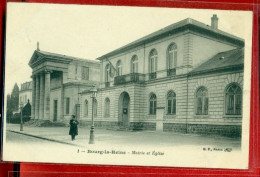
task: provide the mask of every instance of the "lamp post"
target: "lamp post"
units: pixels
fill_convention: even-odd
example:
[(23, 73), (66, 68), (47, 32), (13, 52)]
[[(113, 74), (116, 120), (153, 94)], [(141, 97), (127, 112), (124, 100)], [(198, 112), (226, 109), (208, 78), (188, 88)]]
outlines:
[(20, 107), (20, 116), (21, 114), (20, 118), (21, 116), (20, 123), (20, 131), (23, 131), (23, 117), (22, 119), (23, 114), (22, 113), (23, 109), (23, 105), (21, 102)]
[(97, 95), (97, 90), (95, 87), (90, 90), (91, 94), (92, 102), (92, 123), (90, 131), (90, 135), (89, 144), (94, 144), (94, 100), (96, 99)]

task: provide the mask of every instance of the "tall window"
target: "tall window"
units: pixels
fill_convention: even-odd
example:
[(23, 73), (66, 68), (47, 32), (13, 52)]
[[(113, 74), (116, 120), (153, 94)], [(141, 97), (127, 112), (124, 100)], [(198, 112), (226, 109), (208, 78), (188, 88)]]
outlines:
[(226, 114), (229, 115), (241, 115), (242, 101), (242, 92), (240, 87), (236, 84), (232, 84), (227, 88), (226, 93)]
[(68, 96), (66, 99), (66, 114), (69, 114), (70, 112), (70, 98)]
[(117, 72), (117, 76), (123, 75), (122, 74), (122, 63), (120, 59), (118, 62), (117, 60), (116, 68)]
[(156, 113), (157, 101), (156, 96), (153, 92), (150, 96), (149, 101), (150, 105), (149, 106), (149, 114), (152, 115), (156, 115)]
[(167, 65), (168, 67), (166, 68), (170, 69), (178, 67), (177, 66), (177, 46), (176, 44), (172, 44), (170, 45), (169, 46), (167, 52), (167, 60), (168, 58)]
[(110, 117), (110, 102), (109, 98), (106, 98), (105, 101), (105, 117)]
[(89, 80), (89, 68), (84, 66), (82, 66), (82, 80)]
[(97, 101), (98, 100), (94, 99), (93, 106), (94, 112), (93, 110), (94, 116), (95, 117), (97, 117)]
[(149, 57), (150, 67), (150, 73), (153, 73), (157, 71), (157, 61), (158, 55), (156, 50), (154, 48), (150, 53)]
[(167, 114), (170, 114), (175, 115), (176, 113), (176, 95), (173, 91), (169, 91), (167, 95)]
[(201, 87), (197, 90), (196, 95), (196, 114), (199, 115), (207, 115), (208, 113), (208, 92), (206, 88), (205, 87)]
[(131, 60), (131, 72), (134, 73), (138, 73), (138, 57), (135, 55), (134, 55)]
[(84, 115), (87, 116), (88, 114), (88, 100), (85, 100), (84, 109)]
[(110, 66), (108, 63), (105, 68), (105, 82), (109, 82), (109, 76), (110, 70)]

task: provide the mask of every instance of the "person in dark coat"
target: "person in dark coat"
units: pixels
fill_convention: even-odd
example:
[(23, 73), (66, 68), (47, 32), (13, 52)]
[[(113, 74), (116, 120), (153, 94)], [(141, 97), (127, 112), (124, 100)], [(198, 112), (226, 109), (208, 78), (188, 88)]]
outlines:
[(71, 135), (72, 141), (75, 140), (75, 136), (78, 135), (78, 126), (77, 126), (79, 123), (76, 119), (75, 115), (72, 115), (72, 117), (70, 121), (70, 126), (69, 135)]

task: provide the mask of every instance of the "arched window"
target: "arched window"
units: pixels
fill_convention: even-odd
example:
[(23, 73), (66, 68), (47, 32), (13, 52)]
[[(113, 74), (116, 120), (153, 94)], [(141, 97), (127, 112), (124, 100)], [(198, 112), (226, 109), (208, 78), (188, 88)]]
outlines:
[(85, 100), (84, 107), (84, 116), (87, 116), (88, 114), (88, 100)]
[(149, 57), (150, 67), (150, 73), (153, 73), (157, 71), (157, 63), (158, 55), (156, 50), (154, 48), (150, 53)]
[(110, 102), (109, 98), (106, 98), (105, 101), (105, 117), (110, 117)]
[(97, 117), (97, 100), (95, 98), (93, 104), (93, 108), (94, 112), (93, 110), (94, 116), (95, 117)]
[(152, 115), (156, 115), (156, 113), (157, 101), (156, 96), (153, 92), (150, 96), (149, 101), (150, 105), (149, 106), (149, 114)]
[(177, 45), (173, 43), (174, 44), (170, 44), (167, 50), (167, 59), (168, 59), (167, 63), (167, 67), (168, 69), (172, 69), (177, 67)]
[(225, 102), (226, 108), (226, 114), (229, 115), (241, 115), (242, 109), (242, 91), (240, 87), (236, 84), (231, 84), (226, 90), (226, 104)]
[(208, 92), (206, 88), (205, 87), (201, 87), (197, 90), (196, 95), (196, 114), (199, 115), (207, 115), (208, 113)]
[(105, 82), (109, 82), (110, 66), (108, 63), (105, 68)]
[(176, 95), (173, 91), (169, 91), (167, 95), (167, 114), (170, 114), (175, 115), (176, 113)]
[(117, 76), (123, 75), (122, 74), (122, 63), (120, 59), (118, 62), (117, 60), (116, 68), (117, 72)]
[(138, 57), (135, 55), (134, 55), (131, 60), (131, 72), (134, 73), (138, 73)]

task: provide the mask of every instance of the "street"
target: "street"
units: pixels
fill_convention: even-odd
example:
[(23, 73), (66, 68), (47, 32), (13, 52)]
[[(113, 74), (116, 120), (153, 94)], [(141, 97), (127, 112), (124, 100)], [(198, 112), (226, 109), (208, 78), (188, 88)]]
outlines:
[[(226, 147), (231, 147), (235, 150), (239, 150), (241, 145), (240, 144), (240, 139), (236, 138), (218, 137), (209, 136), (203, 135), (189, 134), (185, 134), (169, 132), (138, 131), (136, 132), (124, 131), (110, 130), (98, 128), (95, 128), (95, 144), (102, 145), (111, 145), (136, 146), (150, 146), (163, 147), (186, 146), (203, 146)], [(22, 132), (19, 131), (19, 126), (14, 124), (8, 124), (7, 129), (7, 135), (6, 139), (7, 143), (26, 144), (42, 144), (49, 143), (53, 140), (57, 142), (51, 142), (63, 146), (63, 145), (68, 146), (68, 144), (79, 146), (84, 146), (88, 145), (89, 137), (89, 127), (79, 127), (79, 135), (77, 136), (75, 141), (71, 141), (71, 137), (68, 135), (69, 127), (36, 127), (24, 126), (24, 131)], [(39, 138), (32, 137), (27, 135), (33, 135), (31, 136), (41, 137)], [(12, 133), (9, 131), (15, 131), (18, 133)], [(24, 133), (25, 135), (17, 134), (19, 133)], [(47, 140), (39, 139), (42, 138), (47, 139)]]

